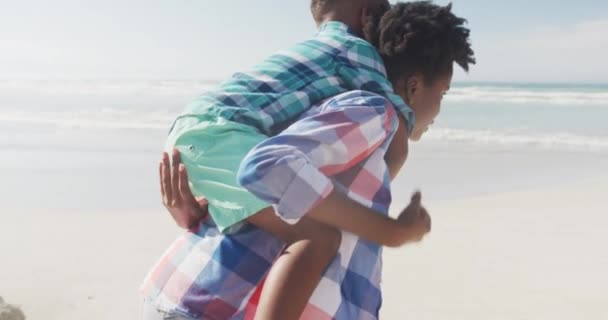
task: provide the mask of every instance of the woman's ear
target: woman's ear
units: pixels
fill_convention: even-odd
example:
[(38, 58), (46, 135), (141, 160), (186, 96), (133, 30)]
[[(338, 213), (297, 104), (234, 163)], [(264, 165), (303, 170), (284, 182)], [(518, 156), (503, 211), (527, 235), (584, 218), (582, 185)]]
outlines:
[(395, 92), (403, 98), (405, 103), (411, 106), (412, 101), (414, 97), (417, 92), (420, 85), (420, 80), (418, 76), (409, 76), (411, 77), (399, 79), (394, 86)]
[(409, 97), (413, 97), (416, 93), (418, 90), (421, 83), (421, 80), (418, 75), (414, 75), (414, 76), (409, 77), (406, 82), (406, 88), (407, 96)]

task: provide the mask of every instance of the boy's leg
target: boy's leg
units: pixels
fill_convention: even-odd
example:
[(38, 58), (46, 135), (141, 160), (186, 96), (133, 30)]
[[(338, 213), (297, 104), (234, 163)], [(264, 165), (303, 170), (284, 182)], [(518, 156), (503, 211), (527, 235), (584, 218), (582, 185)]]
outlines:
[(249, 222), (275, 235), (287, 243), (287, 248), (274, 264), (265, 281), (256, 312), (255, 319), (265, 320), (274, 319), (280, 320), (299, 319), (315, 289), (320, 281), (324, 272), (336, 255), (341, 242), (341, 231), (306, 218), (293, 225), (289, 225), (276, 216), (272, 208), (266, 208), (248, 219)]
[(213, 220), (221, 231), (237, 222), (246, 220), (261, 229), (275, 236), (287, 245), (286, 253), (276, 260), (266, 280), (258, 306), (257, 319), (298, 319), (322, 276), (324, 270), (335, 256), (339, 246), (341, 235), (339, 231), (330, 227), (305, 219), (294, 225), (288, 224), (275, 215), (274, 211), (266, 202), (261, 200), (237, 184), (236, 172), (243, 158), (256, 145), (267, 138), (249, 127), (235, 123), (191, 120), (195, 123), (189, 125), (187, 129), (170, 137), (169, 148), (175, 147), (180, 151), (182, 163), (186, 166), (193, 194), (197, 196), (205, 196), (209, 202), (209, 211)]

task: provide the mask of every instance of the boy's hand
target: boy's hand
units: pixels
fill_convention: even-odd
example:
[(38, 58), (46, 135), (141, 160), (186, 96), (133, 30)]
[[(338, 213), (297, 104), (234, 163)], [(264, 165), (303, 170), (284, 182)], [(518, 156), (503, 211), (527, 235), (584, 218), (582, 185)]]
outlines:
[(426, 209), (421, 205), (421, 193), (418, 191), (412, 196), (410, 204), (404, 209), (397, 219), (404, 226), (403, 243), (412, 242), (418, 242), (422, 240), (426, 234), (430, 233), (431, 227), (431, 219)]
[(186, 229), (191, 229), (196, 227), (201, 220), (205, 219), (208, 215), (208, 201), (204, 198), (195, 198), (192, 193), (189, 186), (187, 173), (184, 166), (181, 162), (179, 151), (175, 149), (173, 150), (171, 166), (169, 162), (169, 155), (163, 151), (162, 160), (159, 167), (161, 186), (161, 191), (163, 203), (179, 227)]

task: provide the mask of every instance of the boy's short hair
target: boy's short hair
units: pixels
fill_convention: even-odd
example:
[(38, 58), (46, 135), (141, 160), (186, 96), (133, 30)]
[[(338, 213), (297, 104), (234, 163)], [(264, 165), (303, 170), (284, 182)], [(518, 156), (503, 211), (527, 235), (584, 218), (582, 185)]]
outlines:
[(324, 15), (331, 10), (334, 10), (340, 8), (340, 6), (348, 6), (348, 8), (352, 8), (358, 6), (367, 6), (365, 5), (374, 6), (380, 4), (384, 4), (388, 5), (388, 0), (311, 0), (310, 6), (312, 15), (315, 21), (318, 23), (322, 21)]
[(310, 7), (311, 11), (313, 17), (316, 22), (320, 22), (324, 13), (326, 13), (332, 5), (336, 2), (342, 0), (312, 0), (311, 3)]

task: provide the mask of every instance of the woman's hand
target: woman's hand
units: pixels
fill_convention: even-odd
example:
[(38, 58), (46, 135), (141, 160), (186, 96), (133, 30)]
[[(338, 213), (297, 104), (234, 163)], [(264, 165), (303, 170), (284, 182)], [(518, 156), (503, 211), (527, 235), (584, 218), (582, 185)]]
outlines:
[(165, 206), (179, 227), (190, 230), (194, 228), (204, 219), (208, 218), (208, 202), (204, 197), (198, 198), (194, 197), (189, 186), (187, 173), (184, 166), (181, 162), (179, 151), (174, 148), (171, 161), (169, 161), (169, 155), (163, 151), (162, 159), (159, 166), (162, 199)]

